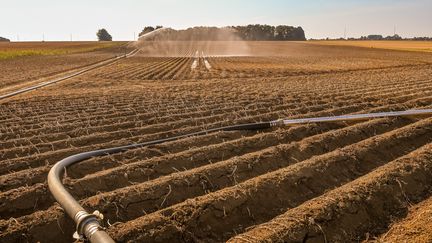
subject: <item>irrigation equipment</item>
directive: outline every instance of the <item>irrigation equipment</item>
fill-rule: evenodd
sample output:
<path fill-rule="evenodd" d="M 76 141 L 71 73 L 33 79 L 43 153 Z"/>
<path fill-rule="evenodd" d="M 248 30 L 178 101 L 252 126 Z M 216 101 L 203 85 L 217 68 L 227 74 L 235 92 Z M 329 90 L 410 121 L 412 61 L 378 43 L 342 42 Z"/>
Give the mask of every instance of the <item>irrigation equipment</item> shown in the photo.
<path fill-rule="evenodd" d="M 163 139 L 156 140 L 138 144 L 134 144 L 118 147 L 86 152 L 70 156 L 56 163 L 49 172 L 48 177 L 48 186 L 52 194 L 56 200 L 64 209 L 69 216 L 74 219 L 77 226 L 75 235 L 80 239 L 88 240 L 93 243 L 111 243 L 115 241 L 105 232 L 99 221 L 104 216 L 97 211 L 92 214 L 88 213 L 71 195 L 64 187 L 62 183 L 62 177 L 67 167 L 93 157 L 107 155 L 126 151 L 132 149 L 154 145 L 194 136 L 198 136 L 221 131 L 261 130 L 267 129 L 275 127 L 290 126 L 313 123 L 322 123 L 348 121 L 363 121 L 377 118 L 396 117 L 405 117 L 432 116 L 432 109 L 423 109 L 421 110 L 414 110 L 374 113 L 336 116 L 307 118 L 299 119 L 282 119 L 266 122 L 253 123 L 236 125 L 210 129 Z"/>

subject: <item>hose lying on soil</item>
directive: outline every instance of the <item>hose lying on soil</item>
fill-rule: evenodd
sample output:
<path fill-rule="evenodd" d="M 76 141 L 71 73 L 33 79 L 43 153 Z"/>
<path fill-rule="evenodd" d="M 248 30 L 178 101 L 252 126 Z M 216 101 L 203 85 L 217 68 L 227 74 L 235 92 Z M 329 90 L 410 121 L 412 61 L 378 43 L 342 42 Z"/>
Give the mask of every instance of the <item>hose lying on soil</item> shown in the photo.
<path fill-rule="evenodd" d="M 79 238 L 88 240 L 93 243 L 109 243 L 114 242 L 110 236 L 105 232 L 99 222 L 100 215 L 97 210 L 94 214 L 89 214 L 71 195 L 64 187 L 61 179 L 67 167 L 93 157 L 106 155 L 123 152 L 132 149 L 155 145 L 194 136 L 199 136 L 221 131 L 262 130 L 280 126 L 291 126 L 310 123 L 337 122 L 342 121 L 357 121 L 368 120 L 376 118 L 393 117 L 420 116 L 427 116 L 432 115 L 432 109 L 426 109 L 422 110 L 415 110 L 362 114 L 327 117 L 322 117 L 298 119 L 283 119 L 266 122 L 253 123 L 236 125 L 210 129 L 163 139 L 155 140 L 138 144 L 134 144 L 118 147 L 86 152 L 70 156 L 56 163 L 50 170 L 48 176 L 48 186 L 53 196 L 71 218 L 73 218 L 77 225 L 77 229 L 76 233 Z"/>

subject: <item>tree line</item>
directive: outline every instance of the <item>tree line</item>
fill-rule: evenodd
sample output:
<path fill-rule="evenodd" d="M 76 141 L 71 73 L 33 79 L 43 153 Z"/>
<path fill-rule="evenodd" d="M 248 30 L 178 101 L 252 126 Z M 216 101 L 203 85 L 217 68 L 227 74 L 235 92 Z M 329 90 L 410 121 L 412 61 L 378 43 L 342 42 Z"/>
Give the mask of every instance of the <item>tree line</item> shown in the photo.
<path fill-rule="evenodd" d="M 403 38 L 397 34 L 396 34 L 392 36 L 387 36 L 385 37 L 381 35 L 373 35 L 363 36 L 358 39 L 360 40 L 404 40 L 423 41 L 431 41 L 432 39 L 431 37 L 419 37 L 407 38 Z"/>
<path fill-rule="evenodd" d="M 352 38 L 354 37 L 346 38 L 339 38 L 333 39 L 329 38 L 321 39 L 309 39 L 312 40 L 350 40 L 354 41 L 361 40 L 402 40 L 421 41 L 432 41 L 432 37 L 422 37 L 404 38 L 402 37 L 397 34 L 390 36 L 390 35 L 385 37 L 382 35 L 377 34 L 373 34 L 373 35 L 362 36 L 358 38 Z"/>
<path fill-rule="evenodd" d="M 257 25 L 237 26 L 232 26 L 232 28 L 236 30 L 238 34 L 243 40 L 258 41 L 302 41 L 306 40 L 304 30 L 300 27 L 296 27 L 284 25 L 273 26 L 256 24 Z"/>
<path fill-rule="evenodd" d="M 358 39 L 361 40 L 402 40 L 402 37 L 398 36 L 400 35 L 394 34 L 396 35 L 384 37 L 383 35 L 374 35 L 362 36 Z"/>

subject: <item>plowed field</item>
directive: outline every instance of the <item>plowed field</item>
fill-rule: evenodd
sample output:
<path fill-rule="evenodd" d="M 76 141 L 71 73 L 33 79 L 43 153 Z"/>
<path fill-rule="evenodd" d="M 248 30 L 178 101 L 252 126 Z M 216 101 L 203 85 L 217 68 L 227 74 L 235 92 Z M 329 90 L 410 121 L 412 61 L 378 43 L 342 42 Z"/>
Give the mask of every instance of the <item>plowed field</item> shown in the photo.
<path fill-rule="evenodd" d="M 118 242 L 311 242 L 408 241 L 428 242 L 427 230 L 420 227 L 430 227 L 430 221 L 418 221 L 424 215 L 430 217 L 432 189 L 432 117 L 418 118 L 386 118 L 354 123 L 313 124 L 254 132 L 250 131 L 219 132 L 129 151 L 113 155 L 93 158 L 68 168 L 64 182 L 71 193 L 90 212 L 97 210 L 104 214 L 104 224 L 109 235 Z M 163 138 L 227 125 L 290 118 L 325 116 L 425 108 L 432 108 L 432 55 L 427 53 L 287 43 L 252 42 L 248 45 L 253 54 L 249 56 L 223 56 L 206 46 L 179 48 L 181 54 L 171 56 L 152 54 L 143 51 L 134 56 L 58 84 L 0 101 L 0 242 L 73 242 L 74 223 L 54 200 L 47 187 L 46 177 L 51 166 L 65 157 L 82 152 Z M 199 63 L 195 70 L 191 66 L 196 59 Z M 203 52 L 197 59 L 196 51 Z M 417 231 L 419 238 L 412 238 Z"/>
<path fill-rule="evenodd" d="M 27 83 L 51 76 L 87 66 L 113 57 L 117 55 L 122 55 L 130 49 L 126 47 L 126 42 L 101 43 L 93 42 L 19 42 L 15 43 L 0 43 L 0 95 L 22 87 Z"/>

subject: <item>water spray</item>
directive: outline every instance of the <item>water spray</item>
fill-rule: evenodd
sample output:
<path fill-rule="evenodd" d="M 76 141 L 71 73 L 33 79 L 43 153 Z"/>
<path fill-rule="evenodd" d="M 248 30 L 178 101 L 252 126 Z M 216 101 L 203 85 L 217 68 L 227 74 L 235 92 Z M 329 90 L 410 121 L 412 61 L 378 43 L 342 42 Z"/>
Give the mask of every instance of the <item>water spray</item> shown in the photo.
<path fill-rule="evenodd" d="M 197 49 L 195 53 L 195 58 L 191 66 L 191 70 L 194 70 L 198 67 L 199 63 L 199 52 Z"/>
<path fill-rule="evenodd" d="M 263 130 L 276 127 L 292 126 L 316 123 L 331 123 L 335 122 L 362 121 L 379 118 L 402 117 L 409 117 L 432 116 L 432 109 L 424 109 L 420 110 L 414 110 L 374 113 L 335 116 L 294 119 L 282 119 L 266 122 L 253 123 L 236 125 L 210 129 L 206 130 L 148 142 L 123 146 L 81 153 L 66 158 L 56 163 L 50 170 L 48 176 L 48 185 L 49 189 L 56 200 L 71 218 L 73 218 L 77 225 L 76 238 L 87 240 L 93 243 L 111 243 L 115 241 L 105 232 L 100 222 L 104 216 L 97 210 L 91 214 L 85 211 L 82 206 L 78 203 L 64 187 L 62 183 L 62 178 L 67 167 L 93 157 L 113 154 L 127 151 L 133 149 L 141 148 L 173 141 L 195 136 L 200 136 L 212 133 L 226 131 Z"/>
<path fill-rule="evenodd" d="M 204 54 L 204 51 L 202 51 L 202 56 L 205 66 L 208 71 L 210 71 L 211 67 L 211 66 L 206 57 Z"/>
<path fill-rule="evenodd" d="M 160 28 L 155 30 L 154 30 L 148 33 L 142 35 L 138 37 L 138 40 L 140 40 L 154 35 L 167 29 L 165 28 Z M 134 34 L 135 36 L 135 33 Z"/>

